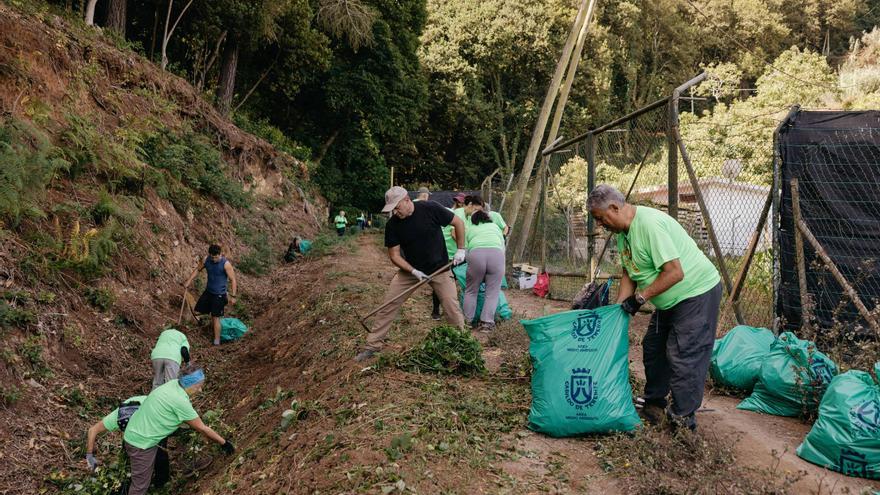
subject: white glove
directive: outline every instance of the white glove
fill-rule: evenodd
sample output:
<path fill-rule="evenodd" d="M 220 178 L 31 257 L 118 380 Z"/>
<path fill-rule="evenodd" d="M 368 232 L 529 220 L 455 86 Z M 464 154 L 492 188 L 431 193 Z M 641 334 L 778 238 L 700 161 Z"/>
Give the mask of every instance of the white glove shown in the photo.
<path fill-rule="evenodd" d="M 94 455 L 90 453 L 88 453 L 85 458 L 87 462 L 89 469 L 93 472 L 97 469 L 98 463 L 98 462 Z"/>
<path fill-rule="evenodd" d="M 413 269 L 411 272 L 412 275 L 416 277 L 419 281 L 427 280 L 430 277 L 424 273 L 423 272 L 416 269 Z"/>
<path fill-rule="evenodd" d="M 461 264 L 465 262 L 466 256 L 466 250 L 464 249 L 457 249 L 457 250 L 453 258 L 453 264 L 456 266 Z"/>

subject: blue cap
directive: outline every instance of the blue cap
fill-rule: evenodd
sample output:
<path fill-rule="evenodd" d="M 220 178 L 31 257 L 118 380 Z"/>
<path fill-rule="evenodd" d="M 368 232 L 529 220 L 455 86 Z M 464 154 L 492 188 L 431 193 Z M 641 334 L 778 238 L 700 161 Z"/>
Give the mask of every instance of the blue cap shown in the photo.
<path fill-rule="evenodd" d="M 188 388 L 203 382 L 206 378 L 202 369 L 197 369 L 191 373 L 184 375 L 179 378 L 179 384 L 184 388 Z"/>

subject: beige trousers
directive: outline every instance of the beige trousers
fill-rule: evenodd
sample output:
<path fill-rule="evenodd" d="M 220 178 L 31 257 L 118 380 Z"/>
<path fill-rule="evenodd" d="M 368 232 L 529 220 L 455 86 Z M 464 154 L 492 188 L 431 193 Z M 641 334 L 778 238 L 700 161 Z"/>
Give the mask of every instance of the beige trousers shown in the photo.
<path fill-rule="evenodd" d="M 436 276 L 428 283 L 432 288 L 439 299 L 442 305 L 446 319 L 451 324 L 458 327 L 464 327 L 464 318 L 458 303 L 457 291 L 453 280 L 451 271 L 447 271 Z M 374 317 L 374 324 L 367 338 L 366 349 L 377 351 L 381 349 L 392 324 L 394 320 L 398 315 L 400 309 L 409 296 L 400 298 L 378 312 Z M 399 269 L 392 280 L 384 299 L 383 303 L 388 301 L 415 285 L 420 281 L 412 274 Z"/>

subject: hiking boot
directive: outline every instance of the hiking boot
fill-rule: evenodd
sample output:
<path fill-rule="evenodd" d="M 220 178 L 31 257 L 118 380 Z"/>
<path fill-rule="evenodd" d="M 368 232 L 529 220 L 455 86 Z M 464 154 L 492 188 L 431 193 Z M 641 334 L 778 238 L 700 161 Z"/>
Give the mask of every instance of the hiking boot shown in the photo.
<path fill-rule="evenodd" d="M 651 425 L 659 425 L 666 417 L 667 413 L 665 405 L 665 401 L 647 400 L 640 396 L 635 399 L 634 404 L 638 414 L 645 422 Z"/>
<path fill-rule="evenodd" d="M 377 351 L 367 349 L 360 352 L 354 358 L 356 362 L 362 362 L 370 359 L 374 357 L 377 353 Z"/>
<path fill-rule="evenodd" d="M 681 416 L 675 415 L 669 412 L 668 417 L 672 431 L 674 432 L 680 429 L 686 429 L 695 432 L 697 428 L 695 416 L 693 413 L 687 416 Z"/>
<path fill-rule="evenodd" d="M 432 312 L 431 316 L 432 320 L 438 321 L 441 320 L 441 315 L 438 309 L 437 311 Z"/>

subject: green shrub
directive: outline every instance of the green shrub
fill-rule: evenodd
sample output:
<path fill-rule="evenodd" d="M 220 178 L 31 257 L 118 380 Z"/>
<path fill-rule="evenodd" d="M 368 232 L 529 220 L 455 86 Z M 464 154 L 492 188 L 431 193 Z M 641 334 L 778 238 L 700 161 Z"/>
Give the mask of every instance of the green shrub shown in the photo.
<path fill-rule="evenodd" d="M 15 404 L 21 397 L 21 390 L 14 386 L 7 387 L 3 386 L 0 386 L 0 404 L 4 407 L 9 407 Z"/>
<path fill-rule="evenodd" d="M 265 275 L 274 262 L 274 254 L 266 234 L 262 232 L 256 232 L 251 229 L 242 223 L 236 222 L 234 226 L 236 234 L 250 248 L 249 252 L 242 256 L 237 263 L 237 268 L 244 273 L 251 275 Z"/>
<path fill-rule="evenodd" d="M 26 310 L 14 307 L 10 305 L 5 301 L 0 300 L 0 328 L 14 327 L 23 328 L 29 325 L 36 323 L 36 315 L 31 311 Z"/>
<path fill-rule="evenodd" d="M 74 114 L 66 114 L 68 126 L 61 134 L 62 154 L 70 163 L 68 170 L 71 177 L 75 179 L 85 172 L 91 172 L 110 183 L 112 187 L 122 186 L 131 189 L 138 189 L 142 183 L 141 178 L 141 165 L 137 159 L 136 148 L 130 148 L 121 143 L 116 142 L 114 138 L 98 130 L 92 121 Z"/>
<path fill-rule="evenodd" d="M 60 150 L 51 144 L 47 136 L 27 123 L 11 118 L 0 119 L 0 187 L 0 227 L 4 222 L 16 228 L 24 218 L 43 217 L 44 213 L 39 204 L 45 189 L 58 172 L 68 168 L 69 163 L 60 157 Z"/>
<path fill-rule="evenodd" d="M 244 190 L 240 183 L 226 175 L 226 166 L 218 149 L 204 136 L 189 131 L 179 136 L 166 128 L 147 136 L 140 149 L 143 160 L 154 167 L 168 171 L 171 178 L 193 190 L 213 197 L 236 208 L 248 208 L 252 201 L 252 195 Z M 160 190 L 178 207 L 173 197 L 182 195 L 167 179 L 158 174 L 152 173 L 149 178 L 158 182 L 150 184 Z"/>
<path fill-rule="evenodd" d="M 444 325 L 432 329 L 419 346 L 403 354 L 395 363 L 397 367 L 405 370 L 467 376 L 481 375 L 485 373 L 485 365 L 482 355 L 482 348 L 469 331 L 459 329 L 453 326 Z"/>
<path fill-rule="evenodd" d="M 113 306 L 115 299 L 113 292 L 108 289 L 102 288 L 93 288 L 91 287 L 86 289 L 85 298 L 93 306 L 102 311 L 107 311 Z"/>
<path fill-rule="evenodd" d="M 42 354 L 43 352 L 42 340 L 40 336 L 36 335 L 31 335 L 18 347 L 18 352 L 30 367 L 34 376 L 41 378 L 50 377 L 52 373 L 45 361 Z"/>
<path fill-rule="evenodd" d="M 240 129 L 266 140 L 278 150 L 287 153 L 301 161 L 308 161 L 311 157 L 311 149 L 296 142 L 283 133 L 279 128 L 274 126 L 266 119 L 259 119 L 253 120 L 247 114 L 239 113 L 234 116 L 234 122 Z"/>

